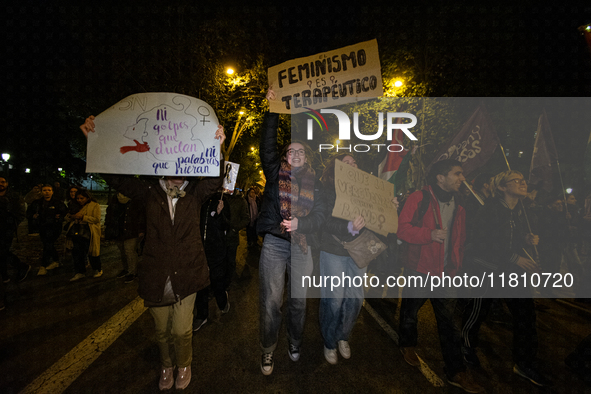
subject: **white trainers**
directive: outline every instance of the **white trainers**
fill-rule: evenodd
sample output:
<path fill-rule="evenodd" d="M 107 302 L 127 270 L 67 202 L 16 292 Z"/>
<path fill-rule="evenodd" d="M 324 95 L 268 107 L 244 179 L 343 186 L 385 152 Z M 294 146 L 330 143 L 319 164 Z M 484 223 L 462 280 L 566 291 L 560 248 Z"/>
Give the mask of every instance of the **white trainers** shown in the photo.
<path fill-rule="evenodd" d="M 102 276 L 103 275 L 103 271 L 101 270 L 96 270 L 93 276 L 94 278 L 98 278 Z"/>
<path fill-rule="evenodd" d="M 47 270 L 46 267 L 41 266 L 38 271 L 37 275 L 40 276 L 46 275 L 47 274 Z"/>
<path fill-rule="evenodd" d="M 343 358 L 348 359 L 351 357 L 351 352 L 350 347 L 348 343 L 348 341 L 343 340 L 339 340 L 341 341 L 338 341 L 338 348 L 339 352 Z"/>
<path fill-rule="evenodd" d="M 329 349 L 325 347 L 324 348 L 324 354 L 325 358 L 329 363 L 334 365 L 337 364 L 338 358 L 336 349 Z"/>
<path fill-rule="evenodd" d="M 76 273 L 78 274 L 74 274 L 76 275 L 69 280 L 72 282 L 77 281 L 81 279 L 85 278 L 85 275 L 81 273 Z"/>
<path fill-rule="evenodd" d="M 273 371 L 274 364 L 273 357 L 273 352 L 269 352 L 271 353 L 264 353 L 261 358 L 261 365 L 260 365 L 262 373 L 267 376 L 271 374 Z"/>
<path fill-rule="evenodd" d="M 60 266 L 58 262 L 55 261 L 53 262 L 45 268 L 47 269 L 45 270 L 52 270 L 59 267 Z"/>

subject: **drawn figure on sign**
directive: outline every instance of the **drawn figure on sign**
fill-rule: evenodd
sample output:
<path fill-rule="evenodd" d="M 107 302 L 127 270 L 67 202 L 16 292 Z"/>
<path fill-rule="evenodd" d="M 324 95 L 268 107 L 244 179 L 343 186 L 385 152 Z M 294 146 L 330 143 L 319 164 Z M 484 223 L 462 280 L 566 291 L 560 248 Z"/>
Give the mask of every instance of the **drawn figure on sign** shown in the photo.
<path fill-rule="evenodd" d="M 174 162 L 179 154 L 198 154 L 205 150 L 202 141 L 195 136 L 202 130 L 193 130 L 198 124 L 197 118 L 187 112 L 191 104 L 190 100 L 178 95 L 172 100 L 172 104 L 162 104 L 140 114 L 135 124 L 128 127 L 123 135 L 133 141 L 135 145 L 121 147 L 119 151 L 123 154 L 131 151 L 142 152 L 150 152 L 156 160 Z M 210 111 L 201 106 L 198 111 L 203 117 L 203 125 L 211 120 L 205 119 L 210 116 Z"/>

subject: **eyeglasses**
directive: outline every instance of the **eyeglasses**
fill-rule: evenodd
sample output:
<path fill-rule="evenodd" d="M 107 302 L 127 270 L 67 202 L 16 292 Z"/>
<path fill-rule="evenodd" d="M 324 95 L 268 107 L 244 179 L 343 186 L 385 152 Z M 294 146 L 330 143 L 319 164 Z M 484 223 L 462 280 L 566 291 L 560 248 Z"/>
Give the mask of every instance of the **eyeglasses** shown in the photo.
<path fill-rule="evenodd" d="M 505 182 L 506 185 L 512 182 L 519 185 L 527 185 L 527 181 L 524 179 L 514 178 L 516 179 L 512 179 Z"/>
<path fill-rule="evenodd" d="M 293 156 L 305 156 L 305 150 L 301 149 L 297 150 L 291 149 L 290 148 L 287 152 L 288 155 Z"/>

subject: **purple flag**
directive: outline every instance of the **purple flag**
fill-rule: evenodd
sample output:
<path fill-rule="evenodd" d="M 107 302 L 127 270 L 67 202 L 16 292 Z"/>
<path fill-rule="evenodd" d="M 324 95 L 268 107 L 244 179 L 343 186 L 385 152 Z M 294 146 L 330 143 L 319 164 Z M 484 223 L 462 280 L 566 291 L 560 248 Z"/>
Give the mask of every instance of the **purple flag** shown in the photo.
<path fill-rule="evenodd" d="M 490 158 L 499 144 L 499 140 L 495 130 L 483 104 L 481 104 L 449 144 L 440 150 L 433 161 L 429 166 L 429 168 L 436 162 L 446 159 L 454 159 L 462 163 L 463 172 L 466 177 L 472 172 L 486 163 Z"/>
<path fill-rule="evenodd" d="M 555 146 L 550 127 L 545 110 L 539 118 L 538 125 L 530 169 L 529 182 L 535 184 L 542 181 L 544 190 L 548 191 L 552 191 L 552 183 L 553 163 L 557 162 L 558 158 Z"/>

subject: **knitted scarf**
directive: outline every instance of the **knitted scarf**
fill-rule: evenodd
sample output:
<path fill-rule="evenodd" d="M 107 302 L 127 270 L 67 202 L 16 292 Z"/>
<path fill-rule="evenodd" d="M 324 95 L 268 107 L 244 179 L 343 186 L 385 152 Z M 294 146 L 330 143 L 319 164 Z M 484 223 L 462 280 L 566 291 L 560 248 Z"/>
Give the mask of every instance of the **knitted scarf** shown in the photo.
<path fill-rule="evenodd" d="M 314 204 L 314 184 L 315 172 L 307 165 L 292 170 L 291 166 L 286 162 L 282 160 L 279 175 L 279 193 L 280 213 L 282 218 L 288 220 L 293 217 L 301 218 L 308 215 Z M 298 245 L 303 253 L 307 253 L 307 245 L 306 236 L 296 231 L 291 231 L 291 242 Z M 283 226 L 281 231 L 284 232 Z"/>

